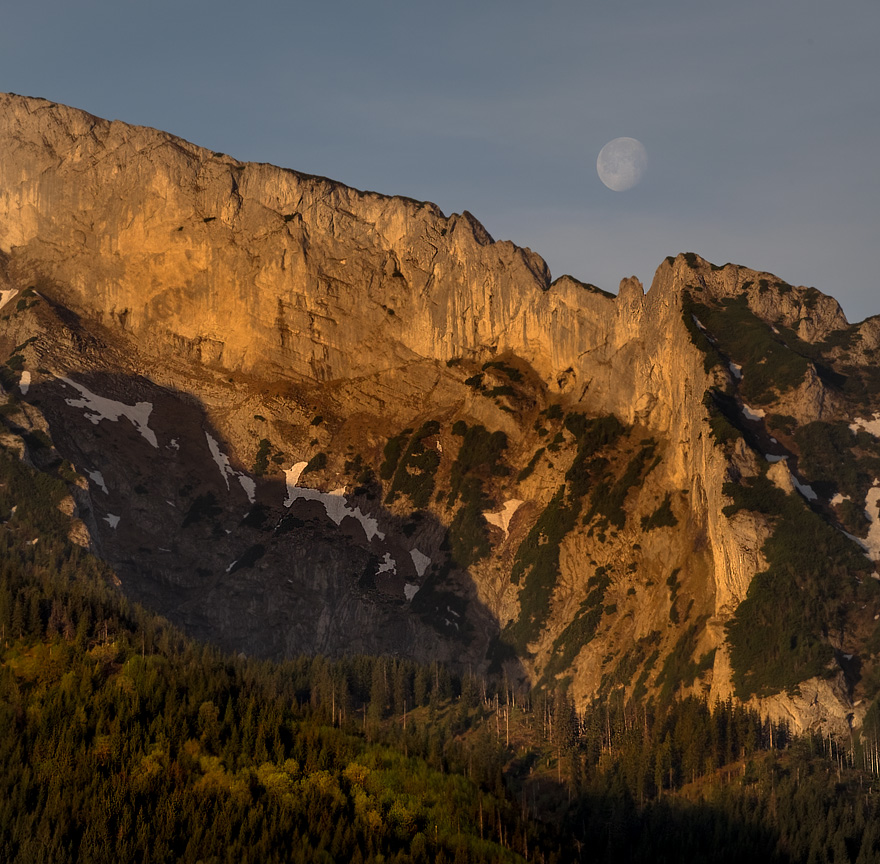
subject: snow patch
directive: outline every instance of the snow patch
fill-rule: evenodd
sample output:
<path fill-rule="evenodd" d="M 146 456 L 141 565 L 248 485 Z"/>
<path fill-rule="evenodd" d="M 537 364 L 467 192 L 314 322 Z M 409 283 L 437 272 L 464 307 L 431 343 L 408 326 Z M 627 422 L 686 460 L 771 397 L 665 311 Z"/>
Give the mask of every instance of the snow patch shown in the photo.
<path fill-rule="evenodd" d="M 328 493 L 313 489 L 296 485 L 308 462 L 297 462 L 289 469 L 284 469 L 287 493 L 284 505 L 287 509 L 297 500 L 317 501 L 324 505 L 327 517 L 338 526 L 347 515 L 353 517 L 362 525 L 368 542 L 377 537 L 382 541 L 386 535 L 378 530 L 378 520 L 366 515 L 359 508 L 352 508 L 348 505 L 345 495 L 345 487 L 341 487 Z"/>
<path fill-rule="evenodd" d="M 397 573 L 396 572 L 397 563 L 388 551 L 384 555 L 383 561 L 379 564 L 376 575 L 385 572 Z"/>
<path fill-rule="evenodd" d="M 763 409 L 753 409 L 743 402 L 742 408 L 742 412 L 747 419 L 754 421 L 760 420 L 764 418 L 766 413 Z"/>
<path fill-rule="evenodd" d="M 9 303 L 18 292 L 18 289 L 14 288 L 12 289 L 0 291 L 0 310 Z"/>
<path fill-rule="evenodd" d="M 501 512 L 497 513 L 485 510 L 482 514 L 488 523 L 501 529 L 507 538 L 510 521 L 518 509 L 524 502 L 517 499 L 512 499 L 504 503 Z"/>
<path fill-rule="evenodd" d="M 106 521 L 112 529 L 116 529 L 117 525 L 119 524 L 120 518 L 118 515 L 108 513 L 104 518 L 104 521 Z"/>
<path fill-rule="evenodd" d="M 172 439 L 167 448 L 177 451 L 180 449 L 178 439 Z"/>
<path fill-rule="evenodd" d="M 405 583 L 404 588 L 404 593 L 407 601 L 412 601 L 412 600 L 418 592 L 420 590 L 420 586 L 410 583 Z"/>
<path fill-rule="evenodd" d="M 206 437 L 211 454 L 220 471 L 229 491 L 230 485 L 230 478 L 237 479 L 248 497 L 250 503 L 255 503 L 256 482 L 244 473 L 233 469 L 228 458 L 220 449 L 219 444 L 208 432 L 204 432 Z"/>
<path fill-rule="evenodd" d="M 88 471 L 86 472 L 90 480 L 92 480 L 97 486 L 101 488 L 104 493 L 109 495 L 109 491 L 101 472 L 96 470 L 97 471 Z"/>
<path fill-rule="evenodd" d="M 255 503 L 256 495 L 256 483 L 252 478 L 243 473 L 239 473 L 238 478 L 239 482 L 246 494 L 250 503 Z"/>
<path fill-rule="evenodd" d="M 858 433 L 859 429 L 863 429 L 875 437 L 880 437 L 880 413 L 874 413 L 871 420 L 866 420 L 862 418 L 855 418 L 853 423 L 849 427 L 853 432 Z"/>
<path fill-rule="evenodd" d="M 845 496 L 838 492 L 830 500 L 830 504 L 833 506 L 841 504 L 845 501 L 849 501 L 851 500 L 850 496 Z"/>
<path fill-rule="evenodd" d="M 417 575 L 421 578 L 427 570 L 431 563 L 431 559 L 414 547 L 409 553 L 413 562 Z"/>
<path fill-rule="evenodd" d="M 787 460 L 788 456 L 786 455 L 769 454 L 765 454 L 765 458 L 767 462 L 773 463 L 782 461 Z"/>
<path fill-rule="evenodd" d="M 814 501 L 819 498 L 811 486 L 802 483 L 792 474 L 791 476 L 792 482 L 796 489 L 809 501 Z"/>
<path fill-rule="evenodd" d="M 19 382 L 19 388 L 22 395 L 26 395 L 29 389 L 31 382 L 31 373 L 26 370 L 21 373 L 21 376 Z M 0 304 L 0 308 L 2 308 L 2 304 Z"/>
<path fill-rule="evenodd" d="M 154 405 L 149 402 L 139 402 L 132 406 L 121 402 L 96 395 L 80 384 L 67 377 L 60 377 L 63 382 L 79 391 L 82 399 L 65 399 L 68 406 L 86 409 L 85 417 L 96 426 L 103 419 L 117 422 L 121 416 L 127 417 L 137 430 L 153 447 L 158 449 L 158 443 L 155 433 L 149 428 L 148 421 Z"/>
<path fill-rule="evenodd" d="M 742 377 L 742 366 L 731 361 L 730 361 L 728 365 L 732 374 L 735 379 L 740 380 Z"/>
<path fill-rule="evenodd" d="M 225 571 L 226 573 L 230 573 L 235 566 L 238 562 L 238 559 L 236 559 L 227 567 Z"/>

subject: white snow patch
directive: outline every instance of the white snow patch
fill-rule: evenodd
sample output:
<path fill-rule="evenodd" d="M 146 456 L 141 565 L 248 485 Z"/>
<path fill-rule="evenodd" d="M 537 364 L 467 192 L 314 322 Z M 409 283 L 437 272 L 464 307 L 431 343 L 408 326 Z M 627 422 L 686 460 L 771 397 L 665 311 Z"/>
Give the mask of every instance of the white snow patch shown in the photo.
<path fill-rule="evenodd" d="M 96 426 L 103 419 L 117 422 L 121 416 L 127 417 L 139 432 L 153 447 L 158 449 L 158 443 L 155 433 L 149 428 L 148 421 L 154 405 L 149 402 L 139 402 L 132 406 L 96 395 L 80 384 L 67 377 L 62 377 L 60 380 L 79 391 L 83 398 L 65 400 L 69 406 L 86 409 L 85 417 Z"/>
<path fill-rule="evenodd" d="M 18 293 L 18 289 L 13 288 L 8 290 L 0 291 L 0 309 L 2 309 L 6 304 L 12 300 L 14 296 Z"/>
<path fill-rule="evenodd" d="M 404 593 L 406 597 L 407 601 L 411 601 L 418 592 L 420 590 L 420 586 L 410 583 L 405 583 L 404 588 Z"/>
<path fill-rule="evenodd" d="M 832 506 L 841 504 L 845 501 L 851 500 L 850 496 L 845 496 L 838 492 L 830 499 L 830 503 Z"/>
<path fill-rule="evenodd" d="M 707 332 L 705 326 L 701 322 L 696 316 L 692 314 L 692 318 L 697 327 L 703 332 Z"/>
<path fill-rule="evenodd" d="M 857 433 L 860 428 L 865 429 L 867 432 L 875 437 L 880 437 L 880 413 L 874 413 L 871 420 L 866 420 L 862 418 L 855 418 L 853 423 L 849 427 L 853 432 Z"/>
<path fill-rule="evenodd" d="M 518 509 L 524 502 L 517 499 L 512 499 L 504 503 L 502 510 L 498 513 L 494 513 L 490 511 L 484 511 L 483 515 L 488 523 L 501 529 L 506 537 L 511 519 Z"/>
<path fill-rule="evenodd" d="M 765 457 L 768 462 L 773 463 L 783 461 L 789 457 L 785 455 L 769 454 L 765 454 Z"/>
<path fill-rule="evenodd" d="M 108 513 L 103 519 L 109 524 L 111 528 L 115 529 L 119 523 L 120 519 L 118 515 Z"/>
<path fill-rule="evenodd" d="M 771 442 L 775 444 L 779 442 L 778 441 L 775 437 L 771 436 L 770 439 Z"/>
<path fill-rule="evenodd" d="M 96 470 L 97 471 L 88 471 L 86 472 L 90 480 L 92 480 L 95 484 L 101 488 L 104 493 L 109 495 L 109 491 L 101 472 Z"/>
<path fill-rule="evenodd" d="M 359 508 L 352 508 L 348 505 L 345 495 L 345 488 L 341 487 L 328 493 L 305 487 L 300 487 L 296 485 L 308 462 L 297 462 L 289 469 L 284 469 L 287 492 L 287 496 L 283 505 L 288 508 L 297 500 L 307 500 L 318 501 L 324 505 L 327 516 L 338 526 L 347 515 L 356 519 L 362 526 L 366 535 L 368 542 L 374 537 L 384 540 L 386 535 L 378 530 L 378 521 L 374 518 L 367 516 Z"/>
<path fill-rule="evenodd" d="M 238 562 L 238 559 L 237 559 L 231 563 L 226 569 L 225 572 L 229 574 Z"/>
<path fill-rule="evenodd" d="M 25 370 L 21 374 L 19 385 L 20 391 L 22 395 L 26 395 L 29 389 L 32 380 L 30 371 Z"/>
<path fill-rule="evenodd" d="M 431 563 L 431 559 L 414 547 L 409 553 L 413 562 L 417 575 L 421 578 L 424 574 Z"/>
<path fill-rule="evenodd" d="M 177 451 L 180 449 L 178 439 L 172 439 L 167 448 Z"/>
<path fill-rule="evenodd" d="M 235 477 L 236 473 L 230 464 L 227 456 L 220 450 L 219 444 L 207 431 L 205 434 L 212 457 L 217 465 L 228 489 L 229 489 L 229 476 Z"/>
<path fill-rule="evenodd" d="M 759 420 L 765 417 L 765 411 L 761 409 L 753 409 L 743 402 L 742 412 L 747 419 L 755 421 Z"/>
<path fill-rule="evenodd" d="M 379 565 L 377 571 L 377 575 L 384 572 L 396 573 L 396 568 L 397 564 L 395 560 L 388 551 L 384 555 L 383 561 Z"/>
<path fill-rule="evenodd" d="M 802 483 L 792 474 L 791 476 L 792 482 L 796 489 L 808 500 L 813 501 L 817 500 L 818 496 L 812 488 L 811 486 Z"/>
<path fill-rule="evenodd" d="M 289 507 L 292 503 L 294 499 L 292 495 L 291 491 L 296 485 L 303 471 L 308 464 L 307 462 L 297 462 L 289 469 L 284 469 L 288 494 L 288 498 L 285 502 L 285 506 Z"/>
<path fill-rule="evenodd" d="M 256 493 L 256 483 L 252 478 L 243 473 L 238 473 L 238 479 L 240 484 L 244 490 L 251 504 L 255 503 Z"/>
<path fill-rule="evenodd" d="M 730 360 L 729 367 L 731 372 L 734 378 L 738 380 L 742 378 L 742 366 L 731 361 Z"/>
<path fill-rule="evenodd" d="M 255 481 L 246 474 L 233 469 L 228 458 L 220 449 L 219 444 L 208 432 L 204 432 L 206 437 L 211 454 L 220 471 L 229 491 L 230 485 L 230 478 L 237 479 L 248 497 L 250 503 L 255 503 L 256 486 Z"/>

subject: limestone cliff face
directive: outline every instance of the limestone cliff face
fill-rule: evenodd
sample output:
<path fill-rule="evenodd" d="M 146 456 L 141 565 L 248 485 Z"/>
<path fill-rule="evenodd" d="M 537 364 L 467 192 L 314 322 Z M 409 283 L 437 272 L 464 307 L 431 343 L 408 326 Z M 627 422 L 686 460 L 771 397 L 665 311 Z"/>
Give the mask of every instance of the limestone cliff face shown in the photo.
<path fill-rule="evenodd" d="M 119 375 L 142 376 L 186 402 L 197 400 L 232 456 L 229 478 L 272 454 L 262 443 L 279 447 L 275 468 L 324 454 L 313 475 L 323 492 L 351 489 L 355 450 L 378 471 L 386 441 L 403 428 L 437 417 L 438 428 L 411 446 L 437 451 L 438 477 L 452 477 L 449 429 L 457 417 L 506 432 L 512 469 L 485 481 L 497 507 L 512 499 L 523 504 L 502 527 L 489 528 L 493 555 L 466 569 L 471 586 L 463 589 L 481 609 L 471 624 L 486 637 L 468 652 L 384 606 L 380 633 L 369 635 L 371 608 L 362 608 L 340 575 L 357 560 L 362 593 L 380 589 L 397 604 L 410 601 L 424 574 L 417 565 L 425 549 L 439 561 L 452 511 L 434 498 L 406 528 L 409 543 L 391 547 L 390 532 L 409 518 L 406 502 L 360 503 L 389 538 L 358 537 L 358 555 L 346 557 L 322 535 L 326 564 L 306 622 L 279 615 L 267 653 L 340 649 L 345 636 L 358 631 L 358 648 L 482 661 L 491 624 L 499 631 L 519 613 L 521 590 L 509 577 L 518 549 L 561 484 L 577 448 L 563 427 L 541 460 L 543 411 L 551 403 L 594 416 L 613 414 L 631 430 L 629 444 L 652 437 L 660 464 L 626 500 L 628 522 L 606 539 L 599 523 L 564 538 L 546 626 L 523 659 L 524 674 L 536 679 L 547 670 L 591 586 L 594 566 L 614 574 L 598 635 L 569 656 L 575 694 L 590 699 L 602 685 L 603 656 L 624 656 L 634 644 L 659 645 L 667 655 L 678 641 L 675 573 L 679 572 L 699 626 L 691 651 L 716 658 L 705 686 L 722 699 L 732 692 L 724 628 L 765 563 L 761 549 L 771 530 L 766 516 L 746 510 L 726 517 L 724 483 L 761 475 L 763 454 L 749 436 L 725 450 L 710 429 L 706 393 L 736 388 L 736 367 L 708 363 L 691 327 L 693 297 L 713 308 L 744 299 L 754 319 L 796 334 L 805 346 L 823 343 L 849 326 L 835 301 L 812 289 L 791 288 L 772 276 L 732 265 L 717 268 L 692 255 L 663 261 L 647 294 L 636 279 L 623 280 L 616 298 L 566 276 L 551 282 L 547 266 L 535 252 L 494 240 L 469 213 L 447 217 L 431 204 L 353 190 L 332 181 L 215 154 L 156 130 L 107 121 L 41 100 L 0 94 L 0 285 L 14 305 L 31 284 L 53 311 L 9 316 L 4 325 L 9 349 L 36 334 L 22 356 L 36 387 L 42 380 L 57 430 L 70 395 L 56 382 L 72 370 L 113 373 L 118 400 L 125 401 Z M 142 583 L 142 595 L 207 637 L 224 628 L 223 644 L 259 653 L 261 642 L 243 618 L 197 609 L 191 596 L 214 596 L 218 609 L 239 591 L 254 620 L 288 606 L 284 583 L 265 584 L 284 562 L 252 522 L 214 532 L 211 586 L 204 588 L 171 563 L 156 565 Z M 842 416 L 843 398 L 828 386 L 824 366 L 809 363 L 798 385 L 776 394 L 764 406 L 801 424 Z M 108 555 L 120 563 L 168 530 L 163 505 L 144 505 L 141 531 L 122 539 L 97 523 Z M 784 708 L 804 726 L 821 722 L 844 729 L 851 693 L 828 685 L 815 688 L 822 717 L 790 699 Z M 254 505 L 280 508 L 283 483 L 277 474 L 274 489 L 257 477 Z M 248 537 L 251 562 L 236 578 L 232 546 L 228 537 Z M 875 320 L 859 330 L 863 362 L 880 343 Z M 175 509 L 195 506 L 169 479 L 159 497 Z M 68 433 L 69 458 L 89 462 L 100 452 Z M 675 516 L 656 532 L 643 527 L 665 497 Z M 163 608 L 161 586 L 175 585 L 190 600 Z M 439 628 L 459 631 L 455 610 L 443 600 Z M 500 358 L 519 365 L 510 382 L 491 364 Z M 285 579 L 301 588 L 309 582 L 305 566 Z M 170 454 L 177 439 L 169 426 L 164 445 Z"/>

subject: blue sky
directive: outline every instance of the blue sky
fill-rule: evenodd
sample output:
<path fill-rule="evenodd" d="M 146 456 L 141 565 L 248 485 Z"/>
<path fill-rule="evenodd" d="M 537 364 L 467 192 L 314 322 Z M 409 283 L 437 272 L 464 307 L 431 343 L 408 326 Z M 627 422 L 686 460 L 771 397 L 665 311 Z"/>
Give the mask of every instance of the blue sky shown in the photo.
<path fill-rule="evenodd" d="M 269 162 L 336 179 L 352 186 L 433 201 L 448 213 L 469 210 L 498 238 L 530 247 L 545 257 L 555 277 L 565 272 L 613 291 L 622 277 L 634 274 L 647 283 L 665 255 L 694 250 L 718 265 L 729 261 L 773 272 L 791 283 L 812 285 L 838 298 L 851 322 L 880 312 L 880 6 L 875 0 L 743 0 L 739 2 L 616 0 L 569 2 L 369 2 L 204 2 L 196 0 L 129 2 L 34 0 L 5 9 L 0 42 L 0 90 L 52 99 L 110 118 L 157 127 L 241 159 Z M 595 157 L 606 142 L 621 135 L 639 138 L 648 149 L 649 169 L 639 186 L 623 194 L 605 189 L 595 173 Z"/>

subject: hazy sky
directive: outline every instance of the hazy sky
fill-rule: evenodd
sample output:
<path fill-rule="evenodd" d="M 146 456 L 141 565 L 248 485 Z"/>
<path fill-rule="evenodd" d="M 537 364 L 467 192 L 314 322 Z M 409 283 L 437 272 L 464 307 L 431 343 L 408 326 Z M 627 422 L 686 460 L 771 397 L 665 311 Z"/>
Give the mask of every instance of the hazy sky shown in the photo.
<path fill-rule="evenodd" d="M 136 3 L 123 0 L 23 0 L 5 5 L 0 33 L 0 90 L 47 98 L 106 117 L 157 127 L 240 159 L 263 161 L 333 178 L 359 188 L 435 201 L 446 213 L 470 210 L 496 239 L 510 239 L 543 254 L 555 277 L 565 272 L 613 291 L 622 277 L 635 274 L 647 284 L 664 256 L 693 250 L 718 265 L 730 261 L 769 271 L 792 283 L 813 285 L 839 299 L 851 322 L 880 312 L 880 3 L 875 0 L 664 0 L 630 0 L 386 2 L 177 0 Z M 595 173 L 596 154 L 607 141 L 620 136 L 636 137 L 648 148 L 648 173 L 637 187 L 621 194 L 605 189 Z"/>

